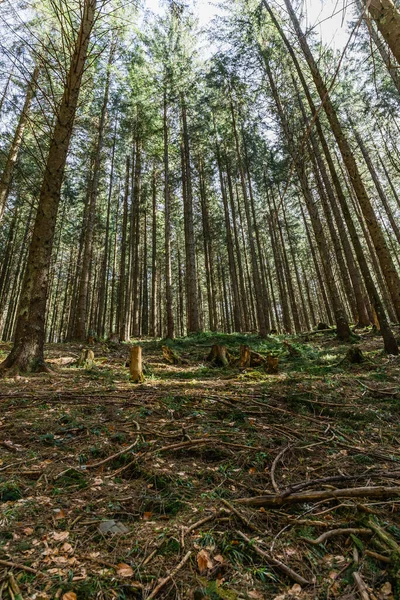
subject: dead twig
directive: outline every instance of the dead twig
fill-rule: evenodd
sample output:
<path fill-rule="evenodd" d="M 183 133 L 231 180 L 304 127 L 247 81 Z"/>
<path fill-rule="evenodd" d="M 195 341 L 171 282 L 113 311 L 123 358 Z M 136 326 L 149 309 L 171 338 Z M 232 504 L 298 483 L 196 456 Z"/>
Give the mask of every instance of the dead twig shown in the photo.
<path fill-rule="evenodd" d="M 341 535 L 355 534 L 364 535 L 370 535 L 373 533 L 369 529 L 363 528 L 339 528 L 329 531 L 325 532 L 315 539 L 311 539 L 303 537 L 300 538 L 309 543 L 315 545 L 321 544 L 333 537 Z"/>
<path fill-rule="evenodd" d="M 391 559 L 388 557 L 370 550 L 365 550 L 364 554 L 381 562 L 383 562 L 387 564 L 390 564 L 391 563 Z"/>
<path fill-rule="evenodd" d="M 147 598 L 147 600 L 151 600 L 156 597 L 158 593 L 167 583 L 173 579 L 177 572 L 179 572 L 189 559 L 193 551 L 188 551 L 178 565 L 171 571 L 169 575 L 161 580 L 159 584 L 155 587 L 151 593 Z"/>
<path fill-rule="evenodd" d="M 221 502 L 232 512 L 236 515 L 239 519 L 243 523 L 251 530 L 259 534 L 263 534 L 263 532 L 254 525 L 243 515 L 230 503 L 225 499 L 221 497 Z"/>
<path fill-rule="evenodd" d="M 370 596 L 368 592 L 367 588 L 359 572 L 353 572 L 353 577 L 361 598 L 363 600 L 370 600 Z"/>
<path fill-rule="evenodd" d="M 240 531 L 235 532 L 245 541 L 249 544 L 254 551 L 265 559 L 270 564 L 281 570 L 283 572 L 294 581 L 299 584 L 304 586 L 306 585 L 310 585 L 311 582 L 307 580 L 302 576 L 297 573 L 285 564 L 271 556 L 269 554 L 253 543 L 253 541 L 243 533 Z"/>
<path fill-rule="evenodd" d="M 118 452 L 100 461 L 91 464 L 87 464 L 85 467 L 86 471 L 88 469 L 96 468 L 105 464 L 126 453 L 133 449 L 137 444 L 139 439 L 140 433 L 139 434 L 140 429 L 140 425 L 136 421 L 132 421 L 135 425 L 137 429 L 138 433 L 137 432 L 137 437 L 134 443 L 125 448 Z"/>
<path fill-rule="evenodd" d="M 280 494 L 280 489 L 276 482 L 275 477 L 275 472 L 278 462 L 291 447 L 292 445 L 290 444 L 280 451 L 282 452 L 277 455 L 272 464 L 270 474 L 272 485 L 276 493 Z"/>
<path fill-rule="evenodd" d="M 0 560 L 0 565 L 17 569 L 18 570 L 22 570 L 31 573 L 45 577 L 48 577 L 45 573 L 19 563 L 15 563 L 10 561 L 2 560 Z"/>
<path fill-rule="evenodd" d="M 362 487 L 327 490 L 322 490 L 292 494 L 288 496 L 284 496 L 280 494 L 275 494 L 238 499 L 236 503 L 251 506 L 266 506 L 271 507 L 280 506 L 284 504 L 294 504 L 308 502 L 315 502 L 323 500 L 329 500 L 348 497 L 351 498 L 357 497 L 372 498 L 386 498 L 400 496 L 400 487 L 392 487 L 376 486 L 374 487 Z"/>

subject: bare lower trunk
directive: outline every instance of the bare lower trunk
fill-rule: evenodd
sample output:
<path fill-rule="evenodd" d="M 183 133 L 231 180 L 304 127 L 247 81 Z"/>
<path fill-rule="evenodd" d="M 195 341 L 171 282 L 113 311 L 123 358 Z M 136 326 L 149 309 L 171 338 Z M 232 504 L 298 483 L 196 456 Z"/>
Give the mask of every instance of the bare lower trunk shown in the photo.
<path fill-rule="evenodd" d="M 38 206 L 22 289 L 18 312 L 14 345 L 9 355 L 2 364 L 2 368 L 10 368 L 27 372 L 45 369 L 44 356 L 45 328 L 45 314 L 48 286 L 49 270 L 61 188 L 69 146 L 88 49 L 90 36 L 95 18 L 96 0 L 86 0 L 83 8 L 82 19 L 70 65 L 62 99 L 57 114 L 56 122 L 51 141 Z"/>

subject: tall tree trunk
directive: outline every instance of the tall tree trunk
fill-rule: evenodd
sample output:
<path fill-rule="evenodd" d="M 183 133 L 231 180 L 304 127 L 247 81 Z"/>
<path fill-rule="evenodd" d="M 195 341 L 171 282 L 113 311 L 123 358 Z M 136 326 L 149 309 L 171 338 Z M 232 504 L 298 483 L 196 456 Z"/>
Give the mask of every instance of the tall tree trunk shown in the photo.
<path fill-rule="evenodd" d="M 191 176 L 189 136 L 187 122 L 187 112 L 185 99 L 183 93 L 181 94 L 182 142 L 182 174 L 185 230 L 185 247 L 186 267 L 185 271 L 186 279 L 187 313 L 187 328 L 188 334 L 195 333 L 200 330 L 199 313 L 197 290 L 197 279 L 196 258 L 194 228 L 193 199 Z"/>
<path fill-rule="evenodd" d="M 131 275 L 130 279 L 132 303 L 131 326 L 131 332 L 136 339 L 140 334 L 140 319 L 139 315 L 140 309 L 140 296 L 139 292 L 140 274 L 140 265 L 139 254 L 141 232 L 140 223 L 140 214 L 142 174 L 142 144 L 140 140 L 136 140 L 136 155 L 134 177 L 132 196 L 131 225 L 130 235 L 131 235 L 130 243 L 131 249 Z"/>
<path fill-rule="evenodd" d="M 3 217 L 12 180 L 14 169 L 22 142 L 25 128 L 28 120 L 29 112 L 32 101 L 37 85 L 37 81 L 39 73 L 39 67 L 37 66 L 34 70 L 31 78 L 28 84 L 24 104 L 19 119 L 15 133 L 8 152 L 0 182 L 0 223 Z"/>
<path fill-rule="evenodd" d="M 104 139 L 104 134 L 110 85 L 111 66 L 113 59 L 114 47 L 112 47 L 110 53 L 108 61 L 103 100 L 100 116 L 94 155 L 93 174 L 89 186 L 87 202 L 88 202 L 87 220 L 86 220 L 81 272 L 79 275 L 79 285 L 77 305 L 75 323 L 73 337 L 76 340 L 84 340 L 86 336 L 88 328 L 88 316 L 90 292 L 90 269 L 92 257 L 94 232 L 97 200 L 100 180 L 100 175 L 102 154 Z"/>
<path fill-rule="evenodd" d="M 391 226 L 398 242 L 400 245 L 400 229 L 388 201 L 369 153 L 357 129 L 354 127 L 354 133 L 357 141 L 374 183 L 380 199 L 384 207 Z"/>
<path fill-rule="evenodd" d="M 400 75 L 398 71 L 398 67 L 393 60 L 386 47 L 386 42 L 382 41 L 377 32 L 374 24 L 369 17 L 368 13 L 365 11 L 361 0 L 356 5 L 358 5 L 364 21 L 371 37 L 386 67 L 396 89 L 400 94 Z"/>
<path fill-rule="evenodd" d="M 292 7 L 290 0 L 285 0 L 285 4 L 289 13 L 301 46 L 302 50 L 310 69 L 317 90 L 323 104 L 326 115 L 341 153 L 342 158 L 350 177 L 356 195 L 362 210 L 385 277 L 397 317 L 400 321 L 400 278 L 397 272 L 384 236 L 378 222 L 360 174 L 356 161 L 330 98 L 329 93 L 320 73 L 305 36 L 302 31 L 298 20 Z M 394 350 L 394 337 L 390 343 Z M 386 4 L 391 0 L 380 0 Z M 376 4 L 379 0 L 371 0 Z"/>
<path fill-rule="evenodd" d="M 165 238 L 164 246 L 165 262 L 165 280 L 166 302 L 167 338 L 174 339 L 174 334 L 173 298 L 172 291 L 172 275 L 171 252 L 171 211 L 170 200 L 169 177 L 169 134 L 167 96 L 167 92 L 165 88 L 163 103 L 163 126 L 164 148 L 164 200 Z"/>
<path fill-rule="evenodd" d="M 152 177 L 152 262 L 151 299 L 150 322 L 150 335 L 155 338 L 157 334 L 157 267 L 158 269 L 157 260 L 157 173 L 154 166 Z"/>
<path fill-rule="evenodd" d="M 113 188 L 114 174 L 115 144 L 116 146 L 116 123 L 115 125 L 111 157 L 110 173 L 107 202 L 107 211 L 105 237 L 102 259 L 99 277 L 100 277 L 99 292 L 99 305 L 97 317 L 97 332 L 100 337 L 104 337 L 107 307 L 108 266 L 110 239 L 110 229 L 111 209 Z"/>
<path fill-rule="evenodd" d="M 232 127 L 234 135 L 236 148 L 241 186 L 246 217 L 252 269 L 252 276 L 254 284 L 255 294 L 255 305 L 257 314 L 258 328 L 260 336 L 265 337 L 267 334 L 268 324 L 266 321 L 266 315 L 264 311 L 263 292 L 261 285 L 261 281 L 254 237 L 254 232 L 248 195 L 240 146 L 236 122 L 235 112 L 232 99 L 230 104 L 232 123 Z"/>
<path fill-rule="evenodd" d="M 141 333 L 143 336 L 147 336 L 149 332 L 149 309 L 148 286 L 148 268 L 147 263 L 148 259 L 147 242 L 147 207 L 146 205 L 144 214 L 143 235 L 143 249 L 142 274 L 141 281 L 143 282 L 142 287 L 142 293 L 141 306 L 142 310 L 141 319 Z"/>
<path fill-rule="evenodd" d="M 227 247 L 229 271 L 232 288 L 233 302 L 233 312 L 234 330 L 239 333 L 242 329 L 240 296 L 234 254 L 234 249 L 230 219 L 226 187 L 226 184 L 224 180 L 220 150 L 215 121 L 215 116 L 213 113 L 214 134 L 215 138 L 216 154 L 218 169 L 220 188 L 222 198 L 224 214 Z"/>
<path fill-rule="evenodd" d="M 2 369 L 14 369 L 26 372 L 46 369 L 44 360 L 45 322 L 45 314 L 48 285 L 48 277 L 61 188 L 85 64 L 87 56 L 90 37 L 96 14 L 96 0 L 86 0 L 83 6 L 81 22 L 77 35 L 61 102 L 57 112 L 56 121 L 50 145 L 39 201 L 20 298 L 14 344 L 11 352 L 1 365 Z"/>
<path fill-rule="evenodd" d="M 226 170 L 229 198 L 229 203 L 231 211 L 234 238 L 233 239 L 236 252 L 237 268 L 237 273 L 239 284 L 240 296 L 241 318 L 240 320 L 241 326 L 240 332 L 244 327 L 244 331 L 248 332 L 250 328 L 249 299 L 247 296 L 245 287 L 243 263 L 243 254 L 240 247 L 236 211 L 233 192 L 232 180 L 229 166 L 225 159 L 226 165 Z M 227 211 L 228 219 L 225 218 L 226 227 L 229 227 L 229 216 Z"/>
<path fill-rule="evenodd" d="M 378 29 L 390 48 L 399 65 L 400 65 L 400 13 L 392 0 L 363 0 L 371 16 L 374 20 Z"/>
<path fill-rule="evenodd" d="M 317 244 L 324 270 L 326 283 L 335 317 L 338 338 L 347 342 L 350 338 L 350 330 L 348 322 L 334 278 L 325 236 L 318 212 L 309 184 L 303 161 L 295 148 L 293 150 L 291 145 L 293 137 L 289 128 L 279 95 L 278 90 L 267 59 L 265 59 L 265 69 L 286 139 L 294 164 L 297 175 L 301 186 Z"/>
<path fill-rule="evenodd" d="M 128 234 L 127 230 L 128 226 L 128 201 L 129 193 L 130 171 L 130 159 L 127 155 L 126 160 L 125 185 L 124 189 L 122 222 L 120 264 L 118 292 L 117 317 L 116 319 L 120 341 L 126 341 L 127 337 L 127 296 L 126 287 L 127 272 L 126 263 L 128 251 Z"/>

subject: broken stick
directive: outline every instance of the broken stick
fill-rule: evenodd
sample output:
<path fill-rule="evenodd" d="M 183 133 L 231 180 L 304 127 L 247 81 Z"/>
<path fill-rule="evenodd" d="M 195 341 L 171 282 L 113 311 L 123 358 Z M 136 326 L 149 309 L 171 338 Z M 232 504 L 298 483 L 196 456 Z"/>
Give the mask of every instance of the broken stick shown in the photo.
<path fill-rule="evenodd" d="M 275 567 L 279 569 L 283 572 L 294 581 L 299 584 L 304 586 L 306 585 L 310 585 L 311 582 L 304 578 L 304 577 L 297 573 L 285 564 L 271 556 L 259 547 L 253 543 L 253 541 L 243 533 L 240 531 L 235 532 L 244 540 L 248 543 L 255 552 L 264 558 L 265 558 L 268 563 Z"/>
<path fill-rule="evenodd" d="M 161 580 L 159 584 L 158 584 L 147 598 L 147 600 L 151 600 L 156 597 L 159 591 L 170 581 L 171 581 L 176 574 L 185 564 L 189 559 L 193 551 L 188 551 L 184 557 L 176 567 L 172 570 L 168 576 Z"/>

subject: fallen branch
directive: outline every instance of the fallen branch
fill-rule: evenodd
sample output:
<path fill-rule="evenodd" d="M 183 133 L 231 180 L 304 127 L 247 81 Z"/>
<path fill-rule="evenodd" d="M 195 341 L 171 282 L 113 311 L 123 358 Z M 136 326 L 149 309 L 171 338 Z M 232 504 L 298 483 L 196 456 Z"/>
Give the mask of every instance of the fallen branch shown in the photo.
<path fill-rule="evenodd" d="M 18 570 L 22 570 L 27 572 L 46 577 L 47 576 L 46 574 L 42 572 L 22 564 L 4 560 L 0 560 L 0 565 L 3 566 L 14 568 Z"/>
<path fill-rule="evenodd" d="M 221 509 L 221 510 L 198 521 L 189 526 L 189 527 L 185 528 L 184 535 L 185 536 L 187 535 L 194 530 L 199 528 L 200 526 L 217 518 L 218 518 L 220 514 L 226 513 L 225 509 Z"/>
<path fill-rule="evenodd" d="M 379 561 L 384 563 L 389 564 L 391 563 L 391 559 L 388 557 L 370 550 L 365 550 L 365 555 L 370 556 L 368 557 L 374 558 Z"/>
<path fill-rule="evenodd" d="M 102 460 L 95 463 L 88 464 L 85 466 L 86 470 L 89 469 L 96 468 L 105 464 L 126 453 L 133 449 L 137 445 L 139 438 L 139 432 L 135 441 L 135 442 L 129 446 L 114 454 Z M 140 425 L 136 421 L 132 421 L 136 426 L 138 433 L 140 429 Z"/>
<path fill-rule="evenodd" d="M 353 577 L 361 598 L 363 600 L 370 600 L 370 596 L 368 592 L 367 588 L 359 572 L 353 572 Z"/>
<path fill-rule="evenodd" d="M 273 462 L 271 468 L 270 474 L 272 485 L 274 489 L 278 494 L 280 493 L 280 489 L 277 484 L 275 478 L 275 472 L 278 462 L 291 447 L 290 443 L 289 445 L 282 449 L 276 457 Z"/>
<path fill-rule="evenodd" d="M 249 544 L 254 551 L 261 556 L 266 559 L 267 562 L 272 565 L 279 569 L 283 572 L 294 581 L 299 584 L 304 586 L 306 585 L 310 585 L 311 582 L 307 580 L 302 576 L 297 573 L 285 564 L 271 556 L 269 554 L 253 543 L 253 541 L 243 533 L 240 531 L 235 532 L 245 541 Z"/>
<path fill-rule="evenodd" d="M 372 535 L 371 529 L 361 528 L 339 528 L 329 531 L 325 532 L 315 539 L 311 539 L 303 537 L 301 538 L 308 543 L 315 545 L 322 544 L 327 540 L 333 537 L 341 535 L 351 534 L 368 535 Z"/>
<path fill-rule="evenodd" d="M 243 523 L 251 530 L 259 534 L 263 533 L 245 517 L 230 503 L 225 499 L 221 497 L 221 502 L 232 512 L 236 515 L 239 519 Z"/>
<path fill-rule="evenodd" d="M 400 556 L 400 547 L 390 534 L 387 533 L 383 528 L 378 525 L 371 519 L 368 522 L 368 526 L 399 558 Z"/>
<path fill-rule="evenodd" d="M 354 481 L 365 478 L 369 479 L 382 477 L 383 478 L 393 478 L 400 477 L 400 471 L 390 472 L 374 472 L 370 469 L 369 471 L 356 475 L 348 475 L 350 476 L 340 475 L 332 476 L 311 480 L 310 481 L 292 485 L 281 493 L 282 497 L 286 497 L 296 492 L 300 491 L 318 484 L 322 484 L 336 482 Z"/>
<path fill-rule="evenodd" d="M 172 570 L 168 576 L 161 580 L 159 584 L 158 584 L 147 598 L 147 600 L 151 600 L 151 599 L 155 598 L 159 591 L 170 581 L 171 581 L 176 574 L 185 564 L 189 559 L 193 551 L 188 551 L 184 557 L 176 567 Z"/>
<path fill-rule="evenodd" d="M 381 498 L 400 497 L 400 487 L 391 487 L 377 486 L 375 487 L 362 487 L 315 491 L 292 494 L 287 496 L 280 494 L 274 494 L 238 499 L 236 503 L 251 506 L 264 506 L 271 507 L 280 506 L 284 504 L 294 504 L 308 502 L 317 502 L 323 500 L 328 500 L 347 497 L 352 498 L 356 497 L 373 498 Z"/>

